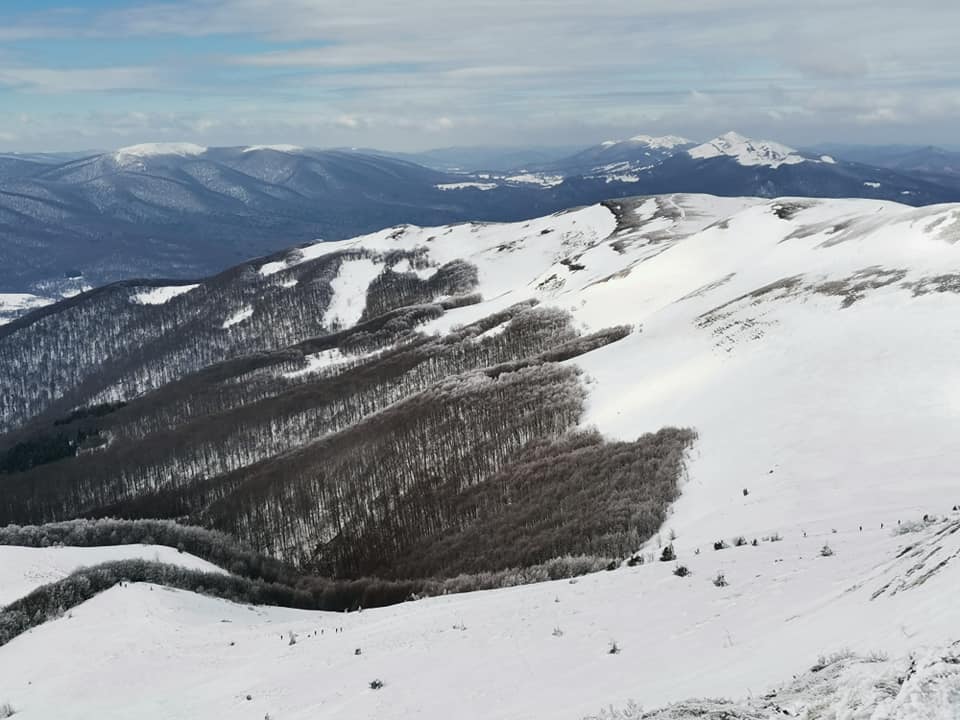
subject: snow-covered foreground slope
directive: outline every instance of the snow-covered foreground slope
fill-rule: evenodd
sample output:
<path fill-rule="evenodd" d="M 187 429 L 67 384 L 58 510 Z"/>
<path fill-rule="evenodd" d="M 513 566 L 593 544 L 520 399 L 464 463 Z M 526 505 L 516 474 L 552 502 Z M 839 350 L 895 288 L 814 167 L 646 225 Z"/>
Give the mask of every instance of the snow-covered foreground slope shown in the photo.
<path fill-rule="evenodd" d="M 80 568 L 93 566 L 102 563 L 130 559 L 139 559 L 177 565 L 189 569 L 211 572 L 223 572 L 220 568 L 188 553 L 181 553 L 171 547 L 150 545 L 125 545 L 106 547 L 57 547 L 39 548 L 0 546 L 0 607 L 28 594 L 38 586 L 60 580 Z"/>
<path fill-rule="evenodd" d="M 142 585 L 117 588 L 0 648 L 0 702 L 11 701 L 24 717 L 359 718 L 577 718 L 632 698 L 648 709 L 694 696 L 756 697 L 841 649 L 902 655 L 960 639 L 960 518 L 951 509 L 959 503 L 960 357 L 960 206 L 916 208 L 869 200 L 766 200 L 677 195 L 613 203 L 508 226 L 472 224 L 428 229 L 406 226 L 347 241 L 310 246 L 259 268 L 282 285 L 289 268 L 346 248 L 364 248 L 372 257 L 340 277 L 333 303 L 341 322 L 353 322 L 363 310 L 346 295 L 371 280 L 374 265 L 391 249 L 421 249 L 428 269 L 461 257 L 475 265 L 484 302 L 451 310 L 426 327 L 437 333 L 529 298 L 570 310 L 577 325 L 590 330 L 630 323 L 633 335 L 571 361 L 585 370 L 590 394 L 586 421 L 611 438 L 629 439 L 667 425 L 694 427 L 698 433 L 679 500 L 661 534 L 644 549 L 646 564 L 566 582 L 432 599 L 348 615 L 257 609 Z M 655 559 L 673 534 L 678 560 L 693 572 L 684 579 Z M 948 517 L 902 536 L 893 532 L 926 514 Z M 906 710 L 890 703 L 881 718 L 944 717 Z M 742 535 L 759 544 L 714 551 L 713 543 Z M 854 709 L 862 699 L 855 688 L 836 701 Z M 944 692 L 960 704 L 955 683 Z M 718 572 L 730 585 L 713 585 Z"/>
<path fill-rule="evenodd" d="M 893 659 L 917 648 L 943 645 L 960 624 L 960 607 L 952 595 L 960 579 L 960 535 L 956 522 L 934 524 L 915 534 L 894 537 L 889 530 L 846 528 L 825 535 L 786 531 L 782 541 L 682 554 L 692 574 L 684 579 L 673 575 L 673 563 L 654 563 L 567 581 L 419 601 L 358 613 L 320 613 L 245 606 L 147 585 L 116 587 L 61 618 L 31 631 L 0 650 L 0 690 L 25 718 L 273 718 L 287 720 L 317 718 L 580 718 L 610 704 L 621 706 L 631 698 L 648 709 L 689 697 L 714 696 L 740 698 L 758 695 L 815 665 L 820 657 L 844 650 L 888 653 Z M 899 588 L 934 569 L 938 561 L 923 559 L 931 553 L 948 563 L 921 582 Z M 730 585 L 715 588 L 712 578 L 722 570 Z M 819 555 L 825 541 L 830 543 L 834 556 Z M 385 684 L 379 691 L 368 687 L 377 678 Z M 609 642 L 616 642 L 621 652 L 609 654 Z M 858 702 L 853 688 L 843 702 Z M 940 716 L 892 714 L 883 718 Z M 794 699 L 794 711 L 810 700 Z M 898 558 L 908 544 L 917 547 Z"/>

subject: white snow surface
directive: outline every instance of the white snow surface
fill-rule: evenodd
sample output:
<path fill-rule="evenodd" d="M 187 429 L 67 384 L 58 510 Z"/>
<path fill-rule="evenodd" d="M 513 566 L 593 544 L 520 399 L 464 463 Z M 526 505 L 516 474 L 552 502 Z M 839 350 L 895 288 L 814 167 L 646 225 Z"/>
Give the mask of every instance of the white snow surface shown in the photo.
<path fill-rule="evenodd" d="M 252 317 L 254 312 L 253 308 L 249 306 L 245 306 L 226 318 L 222 324 L 222 329 L 227 329 L 244 321 Z"/>
<path fill-rule="evenodd" d="M 355 363 L 371 357 L 374 353 L 355 355 L 346 354 L 337 348 L 333 348 L 305 356 L 305 363 L 302 368 L 283 374 L 284 378 L 294 378 L 317 373 L 351 363 Z"/>
<path fill-rule="evenodd" d="M 797 164 L 807 161 L 796 150 L 772 141 L 753 140 L 734 132 L 730 132 L 688 150 L 691 157 L 698 159 L 711 158 L 727 156 L 735 158 L 740 165 L 749 166 L 764 166 L 776 168 L 782 165 Z"/>
<path fill-rule="evenodd" d="M 846 650 L 902 654 L 938 644 L 960 624 L 960 604 L 953 601 L 960 565 L 953 563 L 921 585 L 891 595 L 871 596 L 893 578 L 905 578 L 918 557 L 895 558 L 905 546 L 919 541 L 925 554 L 940 545 L 943 557 L 959 552 L 957 534 L 937 537 L 948 525 L 938 524 L 915 536 L 897 537 L 876 527 L 804 536 L 794 527 L 780 541 L 716 551 L 702 544 L 699 556 L 682 535 L 676 542 L 692 574 L 685 579 L 673 576 L 674 564 L 656 562 L 568 581 L 431 599 L 349 614 L 250 607 L 144 584 L 115 588 L 0 648 L 0 677 L 5 695 L 26 720 L 38 718 L 282 718 L 289 720 L 340 718 L 488 720 L 492 718 L 581 718 L 609 704 L 623 705 L 632 697 L 649 709 L 691 696 L 747 698 L 814 666 L 819 656 Z M 718 589 L 710 580 L 722 570 L 730 585 Z M 819 556 L 825 540 L 835 549 L 832 557 Z M 938 715 L 881 715 L 899 720 Z M 622 649 L 618 655 L 606 652 L 612 640 Z M 367 687 L 376 678 L 385 684 L 378 692 Z M 295 646 L 287 643 L 290 630 L 299 637 Z"/>
<path fill-rule="evenodd" d="M 0 607 L 28 594 L 39 586 L 60 580 L 80 568 L 93 566 L 105 562 L 132 559 L 141 559 L 176 565 L 195 570 L 224 573 L 221 568 L 188 553 L 181 553 L 171 547 L 151 545 L 122 545 L 106 547 L 54 547 L 40 548 L 9 546 L 0 546 Z M 0 689 L 4 684 L 0 680 Z"/>
<path fill-rule="evenodd" d="M 138 304 L 151 305 L 158 305 L 165 304 L 174 298 L 184 294 L 198 287 L 200 284 L 185 285 L 154 287 L 147 289 L 132 296 L 131 301 Z"/>
<path fill-rule="evenodd" d="M 472 182 L 466 181 L 468 182 L 447 183 L 434 185 L 436 188 L 442 191 L 449 191 L 467 189 L 475 189 L 485 191 L 494 189 L 499 186 L 495 183 L 486 183 Z"/>
<path fill-rule="evenodd" d="M 63 298 L 68 298 L 76 296 L 93 289 L 93 286 L 85 283 L 79 283 L 81 284 L 65 290 L 61 293 Z"/>
<path fill-rule="evenodd" d="M 611 174 L 604 177 L 606 183 L 619 182 L 626 182 L 626 183 L 639 181 L 639 176 L 635 174 Z"/>
<path fill-rule="evenodd" d="M 0 325 L 8 323 L 29 311 L 50 304 L 55 301 L 54 299 L 27 293 L 0 293 Z"/>
<path fill-rule="evenodd" d="M 369 285 L 383 270 L 382 264 L 368 258 L 355 258 L 346 260 L 341 264 L 338 274 L 331 283 L 333 297 L 326 311 L 325 320 L 328 326 L 346 328 L 358 323 L 366 306 L 366 292 Z"/>
<path fill-rule="evenodd" d="M 300 146 L 287 144 L 275 144 L 271 145 L 255 145 L 244 148 L 243 152 L 246 153 L 265 150 L 270 150 L 278 152 L 291 153 L 295 153 L 303 150 L 304 148 Z"/>
<path fill-rule="evenodd" d="M 538 173 L 521 173 L 504 177 L 503 180 L 511 183 L 528 184 L 538 185 L 544 187 L 553 187 L 562 183 L 565 178 L 561 175 L 554 175 Z"/>
<path fill-rule="evenodd" d="M 683 137 L 674 135 L 658 136 L 654 136 L 643 134 L 630 137 L 627 142 L 644 145 L 658 149 L 671 149 L 678 146 L 689 144 L 693 141 Z"/>
<path fill-rule="evenodd" d="M 528 221 L 504 224 L 468 223 L 437 228 L 425 228 L 409 225 L 387 229 L 353 239 L 318 243 L 299 250 L 286 261 L 286 267 L 344 250 L 361 249 L 381 253 L 427 247 L 432 264 L 438 266 L 462 258 L 476 265 L 480 278 L 480 291 L 490 302 L 461 309 L 444 317 L 463 317 L 463 311 L 491 314 L 492 307 L 519 301 L 535 294 L 529 286 L 541 272 L 566 271 L 559 261 L 575 251 L 589 247 L 609 237 L 616 227 L 615 217 L 605 206 L 596 205 Z M 339 302 L 356 306 L 366 303 L 362 293 L 382 268 L 371 260 L 356 268 L 349 267 L 360 261 L 345 262 L 336 281 L 342 291 L 335 286 L 334 306 Z M 352 315 L 359 317 L 364 307 L 359 307 Z M 343 315 L 337 308 L 332 315 Z"/>
<path fill-rule="evenodd" d="M 623 323 L 635 328 L 629 337 L 570 361 L 583 369 L 589 393 L 585 424 L 614 439 L 630 439 L 671 424 L 697 430 L 680 496 L 660 535 L 641 549 L 648 563 L 577 580 L 438 598 L 346 615 L 248 607 L 143 585 L 116 588 L 0 648 L 0 696 L 26 718 L 340 718 L 578 718 L 633 698 L 649 709 L 691 697 L 752 698 L 810 668 L 821 653 L 882 651 L 897 659 L 960 639 L 960 524 L 958 483 L 960 412 L 960 204 L 916 208 L 878 200 L 765 199 L 670 195 L 613 203 L 593 206 L 521 223 L 393 228 L 350 240 L 312 245 L 289 255 L 282 268 L 346 249 L 364 250 L 371 256 L 343 262 L 329 314 L 347 326 L 363 315 L 365 289 L 383 268 L 377 254 L 424 249 L 433 267 L 460 257 L 476 264 L 483 303 L 452 310 L 423 329 L 440 332 L 530 298 L 571 311 L 575 325 L 591 331 Z M 919 689 L 873 718 L 936 718 Z M 876 686 L 853 668 L 838 713 L 806 716 L 855 718 L 858 694 Z M 673 532 L 678 559 L 693 572 L 684 579 L 655 559 Z M 714 551 L 713 542 L 741 535 L 760 544 Z M 291 629 L 301 637 L 292 647 L 282 635 Z M 730 583 L 724 588 L 710 582 L 720 571 Z M 947 678 L 943 698 L 958 698 Z M 623 651 L 607 654 L 611 640 Z"/>
<path fill-rule="evenodd" d="M 319 239 L 317 242 L 304 248 L 297 248 L 292 251 L 282 260 L 269 262 L 260 267 L 259 271 L 262 276 L 269 276 L 293 266 L 304 263 L 326 254 L 322 249 L 329 244 Z"/>
<path fill-rule="evenodd" d="M 636 145 L 641 145 L 652 149 L 669 150 L 684 145 L 689 145 L 694 144 L 692 140 L 676 135 L 654 136 L 647 134 L 639 134 L 623 140 L 608 140 L 600 143 L 600 147 L 608 149 L 615 146 Z"/>
<path fill-rule="evenodd" d="M 190 143 L 145 143 L 121 148 L 114 153 L 115 160 L 121 163 L 132 158 L 144 158 L 168 155 L 186 157 L 204 154 L 208 148 Z"/>
<path fill-rule="evenodd" d="M 413 266 L 406 257 L 398 262 L 391 268 L 394 272 L 401 273 L 412 273 L 417 275 L 420 279 L 425 280 L 435 275 L 438 269 L 437 267 L 418 268 Z"/>

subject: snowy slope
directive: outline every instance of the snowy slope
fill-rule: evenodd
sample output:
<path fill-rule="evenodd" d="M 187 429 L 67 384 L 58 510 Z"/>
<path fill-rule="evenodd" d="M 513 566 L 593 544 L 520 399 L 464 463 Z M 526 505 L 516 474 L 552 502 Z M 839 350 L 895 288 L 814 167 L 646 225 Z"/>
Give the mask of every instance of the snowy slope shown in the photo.
<path fill-rule="evenodd" d="M 431 267 L 463 257 L 477 266 L 482 303 L 450 311 L 426 328 L 438 333 L 529 297 L 569 310 L 586 330 L 630 323 L 633 335 L 578 358 L 590 391 L 586 423 L 610 437 L 631 439 L 666 425 L 691 426 L 699 432 L 678 503 L 660 535 L 643 548 L 646 564 L 566 582 L 432 599 L 348 615 L 246 607 L 143 585 L 114 589 L 0 649 L 0 701 L 11 701 L 24 717 L 359 718 L 577 718 L 634 699 L 648 709 L 694 696 L 754 697 L 812 667 L 819 656 L 844 650 L 888 652 L 894 665 L 877 664 L 878 679 L 908 653 L 960 640 L 960 607 L 953 596 L 960 580 L 960 499 L 955 471 L 960 462 L 960 375 L 955 358 L 960 354 L 960 205 L 913 208 L 872 200 L 759 199 L 677 195 L 619 201 L 511 225 L 402 226 L 347 241 L 308 246 L 260 268 L 268 276 L 348 247 L 376 253 L 424 248 Z M 358 293 L 374 276 L 373 261 L 353 261 L 342 274 L 333 307 L 344 324 L 361 316 Z M 693 574 L 681 579 L 655 557 L 674 532 L 677 555 Z M 833 701 L 848 718 L 870 684 L 866 680 Z M 742 535 L 758 544 L 715 551 L 712 543 Z M 891 703 L 882 718 L 932 717 Z M 292 629 L 300 638 L 294 646 L 283 636 Z M 374 692 L 367 685 L 378 677 L 386 684 Z M 719 571 L 730 585 L 713 586 Z M 623 651 L 607 653 L 611 640 Z"/>
<path fill-rule="evenodd" d="M 54 302 L 53 299 L 26 293 L 0 293 L 0 325 L 4 324 L 13 320 L 29 311 Z"/>
<path fill-rule="evenodd" d="M 8 546 L 0 546 L 0 607 L 24 596 L 39 586 L 59 580 L 80 568 L 117 560 L 140 559 L 178 565 L 186 568 L 208 572 L 224 572 L 219 568 L 188 553 L 181 553 L 171 547 L 150 545 L 124 545 L 119 546 L 87 548 L 83 547 L 61 547 L 35 548 Z"/>
<path fill-rule="evenodd" d="M 477 265 L 480 276 L 480 289 L 486 299 L 495 299 L 506 293 L 518 299 L 532 296 L 531 285 L 539 272 L 551 269 L 564 257 L 592 246 L 609 237 L 616 227 L 615 215 L 602 204 L 523 222 L 507 224 L 468 223 L 437 228 L 424 228 L 406 225 L 343 241 L 317 243 L 290 253 L 285 262 L 273 261 L 261 267 L 261 274 L 272 274 L 280 269 L 351 248 L 362 248 L 378 252 L 425 247 L 429 249 L 429 258 L 436 267 L 460 258 Z M 339 288 L 335 288 L 335 302 L 348 302 L 377 275 L 369 264 L 355 261 L 349 264 Z M 350 297 L 342 298 L 345 291 Z"/>
<path fill-rule="evenodd" d="M 188 285 L 168 286 L 153 287 L 137 294 L 132 297 L 131 301 L 139 304 L 152 305 L 157 305 L 164 304 L 176 297 L 194 289 L 199 286 L 195 284 Z"/>
<path fill-rule="evenodd" d="M 776 142 L 753 140 L 732 131 L 688 150 L 689 155 L 696 159 L 706 159 L 726 156 L 734 158 L 741 166 L 764 166 L 776 168 L 782 165 L 798 164 L 807 161 L 796 150 Z"/>
<path fill-rule="evenodd" d="M 686 239 L 620 277 L 584 291 L 577 315 L 589 324 L 632 322 L 642 324 L 643 332 L 583 358 L 580 364 L 596 380 L 589 420 L 613 436 L 632 436 L 641 428 L 677 423 L 696 426 L 701 436 L 690 467 L 690 486 L 678 504 L 673 524 L 680 533 L 694 531 L 705 536 L 770 530 L 788 521 L 822 529 L 836 523 L 892 522 L 896 512 L 936 510 L 959 501 L 952 467 L 958 458 L 951 438 L 958 425 L 957 374 L 952 358 L 960 338 L 951 317 L 960 306 L 953 279 L 960 267 L 955 241 L 960 225 L 960 210 L 954 206 L 917 210 L 866 201 L 800 202 L 792 220 L 778 218 L 776 201 L 757 205 Z M 797 277 L 793 289 L 779 285 Z"/>
<path fill-rule="evenodd" d="M 116 161 L 121 164 L 128 161 L 132 158 L 147 158 L 167 155 L 185 157 L 201 155 L 207 151 L 206 147 L 190 143 L 146 143 L 118 149 L 114 154 Z"/>
<path fill-rule="evenodd" d="M 624 340 L 575 360 L 592 380 L 587 422 L 611 437 L 627 439 L 666 425 L 695 427 L 701 436 L 690 463 L 690 481 L 670 524 L 683 534 L 696 533 L 698 542 L 736 533 L 768 533 L 787 522 L 821 532 L 836 523 L 855 525 L 895 521 L 897 513 L 936 511 L 960 502 L 953 469 L 960 460 L 954 437 L 960 423 L 960 376 L 954 359 L 960 352 L 960 335 L 954 319 L 960 308 L 960 205 L 917 208 L 870 200 L 757 199 L 675 195 L 611 205 L 621 216 L 600 205 L 515 225 L 465 225 L 428 229 L 406 226 L 347 241 L 318 244 L 292 254 L 284 266 L 349 247 L 381 251 L 426 247 L 437 266 L 460 256 L 477 265 L 484 303 L 449 312 L 429 327 L 440 332 L 531 297 L 570 310 L 579 325 L 593 330 L 626 323 L 642 329 Z M 334 302 L 346 308 L 349 299 L 338 293 Z M 355 282 L 343 285 L 354 298 Z"/>
<path fill-rule="evenodd" d="M 623 140 L 607 140 L 595 146 L 587 148 L 571 156 L 532 168 L 539 171 L 559 173 L 560 177 L 583 176 L 591 178 L 608 178 L 612 181 L 620 179 L 626 183 L 636 180 L 622 180 L 631 174 L 648 170 L 674 155 L 692 147 L 697 143 L 677 135 L 655 136 L 640 134 Z"/>
<path fill-rule="evenodd" d="M 896 537 L 876 528 L 805 537 L 793 528 L 780 541 L 685 557 L 693 575 L 681 579 L 672 574 L 673 564 L 660 562 L 581 578 L 513 589 L 431 599 L 358 613 L 322 613 L 250 607 L 146 585 L 116 587 L 61 618 L 36 629 L 0 649 L 0 688 L 25 718 L 264 718 L 303 720 L 311 718 L 581 718 L 609 704 L 620 706 L 633 699 L 648 709 L 691 696 L 753 697 L 814 665 L 819 657 L 848 649 L 863 653 L 882 652 L 896 658 L 915 648 L 940 645 L 960 621 L 960 608 L 951 598 L 960 577 L 960 564 L 953 563 L 918 587 L 869 599 L 893 577 L 904 577 L 918 558 L 895 558 L 902 547 L 920 541 L 924 554 L 939 546 L 944 557 L 957 555 L 959 542 L 955 524 L 937 524 L 916 535 Z M 710 582 L 720 569 L 730 584 L 719 589 Z M 818 551 L 828 539 L 836 553 L 825 559 Z M 367 687 L 376 678 L 385 684 L 378 692 Z M 622 649 L 618 655 L 607 653 L 612 640 Z M 297 634 L 297 644 L 289 645 L 288 632 Z"/>
<path fill-rule="evenodd" d="M 688 145 L 692 143 L 689 139 L 675 135 L 657 136 L 652 136 L 645 134 L 641 134 L 629 138 L 626 142 L 647 146 L 651 148 L 662 149 L 672 149 L 679 146 Z"/>
<path fill-rule="evenodd" d="M 295 153 L 303 150 L 304 148 L 300 146 L 288 144 L 276 144 L 272 145 L 260 145 L 248 146 L 243 149 L 242 153 L 249 153 L 264 150 L 269 150 L 286 153 Z"/>

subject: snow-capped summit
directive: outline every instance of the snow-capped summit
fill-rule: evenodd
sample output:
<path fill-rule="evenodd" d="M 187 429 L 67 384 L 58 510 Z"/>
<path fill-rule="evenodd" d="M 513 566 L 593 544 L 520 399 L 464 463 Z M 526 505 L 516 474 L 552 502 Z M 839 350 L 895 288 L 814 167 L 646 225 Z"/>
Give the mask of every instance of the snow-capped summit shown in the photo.
<path fill-rule="evenodd" d="M 655 136 L 644 134 L 639 134 L 624 140 L 607 140 L 599 144 L 599 148 L 625 147 L 641 145 L 651 149 L 664 150 L 670 150 L 682 146 L 695 144 L 692 140 L 675 135 Z"/>
<path fill-rule="evenodd" d="M 727 156 L 735 158 L 741 166 L 764 166 L 774 168 L 784 165 L 798 164 L 807 161 L 796 150 L 776 142 L 750 139 L 732 131 L 688 150 L 689 155 L 696 159 L 704 159 Z"/>
<path fill-rule="evenodd" d="M 652 148 L 661 149 L 672 149 L 679 146 L 694 144 L 691 140 L 683 137 L 674 135 L 658 136 L 652 136 L 644 134 L 640 134 L 629 138 L 626 142 L 637 144 L 642 144 Z"/>
<path fill-rule="evenodd" d="M 565 176 L 573 176 L 580 175 L 609 182 L 620 181 L 635 181 L 639 173 L 647 172 L 667 159 L 694 145 L 692 141 L 676 135 L 656 136 L 641 134 L 620 140 L 608 140 L 568 157 L 545 165 L 536 169 Z"/>
<path fill-rule="evenodd" d="M 121 148 L 114 153 L 114 158 L 119 162 L 132 158 L 142 159 L 142 158 L 168 155 L 173 156 L 186 157 L 200 155 L 207 152 L 207 148 L 193 143 L 145 143 Z"/>

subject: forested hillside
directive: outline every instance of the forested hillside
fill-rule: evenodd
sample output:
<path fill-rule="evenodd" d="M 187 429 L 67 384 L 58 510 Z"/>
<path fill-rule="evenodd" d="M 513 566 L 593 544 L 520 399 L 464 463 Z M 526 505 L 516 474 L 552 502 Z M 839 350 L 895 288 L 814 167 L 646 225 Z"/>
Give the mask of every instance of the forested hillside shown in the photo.
<path fill-rule="evenodd" d="M 446 717 L 454 705 L 471 717 L 585 716 L 613 703 L 606 716 L 701 696 L 756 698 L 736 704 L 693 700 L 660 713 L 823 713 L 823 708 L 886 707 L 895 715 L 920 694 L 909 652 L 954 641 L 960 532 L 956 472 L 960 206 L 913 207 L 882 201 L 668 195 L 620 200 L 511 225 L 401 226 L 349 240 L 299 247 L 190 284 L 128 282 L 35 310 L 0 332 L 0 382 L 19 389 L 4 396 L 0 470 L 0 565 L 20 596 L 0 613 L 0 664 L 16 712 L 52 715 L 67 701 L 83 715 L 103 715 L 102 668 L 111 672 L 110 703 L 168 697 L 167 716 L 202 717 L 246 708 L 259 716 Z M 933 659 L 918 718 L 956 686 L 946 653 Z M 795 675 L 800 682 L 757 700 L 756 690 Z M 865 655 L 869 666 L 844 661 L 848 649 Z"/>
<path fill-rule="evenodd" d="M 254 551 L 331 578 L 425 579 L 538 566 L 557 558 L 588 554 L 599 565 L 627 555 L 663 523 L 693 437 L 691 430 L 670 430 L 618 444 L 579 430 L 588 391 L 575 359 L 630 335 L 631 325 L 585 328 L 556 303 L 542 303 L 562 285 L 554 271 L 537 283 L 533 294 L 513 291 L 511 273 L 575 267 L 574 255 L 609 240 L 618 222 L 612 210 L 599 206 L 513 226 L 466 225 L 429 231 L 403 227 L 353 241 L 305 247 L 232 269 L 207 281 L 185 285 L 124 282 L 37 311 L 0 329 L 0 375 L 13 392 L 3 395 L 2 418 L 7 432 L 0 441 L 0 523 L 41 524 L 81 517 L 166 518 L 222 530 Z M 506 536 L 513 537 L 510 554 L 499 551 Z"/>
<path fill-rule="evenodd" d="M 568 555 L 588 555 L 596 565 L 627 556 L 664 525 L 700 424 L 687 419 L 704 407 L 667 402 L 698 382 L 700 363 L 735 373 L 743 348 L 775 332 L 782 313 L 809 312 L 829 323 L 885 292 L 915 313 L 955 292 L 948 254 L 959 225 L 955 206 L 916 209 L 871 201 L 766 200 L 677 195 L 617 201 L 510 225 L 470 224 L 432 228 L 403 226 L 345 241 L 300 247 L 189 285 L 122 283 L 37 310 L 0 330 L 0 383 L 14 391 L 3 395 L 0 453 L 0 523 L 48 523 L 80 517 L 167 518 L 221 530 L 256 552 L 331 578 L 425 579 L 537 566 Z M 655 383 L 648 365 L 666 349 L 658 317 L 675 317 L 665 326 L 687 328 L 690 338 L 670 349 L 677 374 Z M 912 232 L 921 251 L 905 266 L 896 238 Z M 660 411 L 629 419 L 637 407 L 658 407 Z"/>

